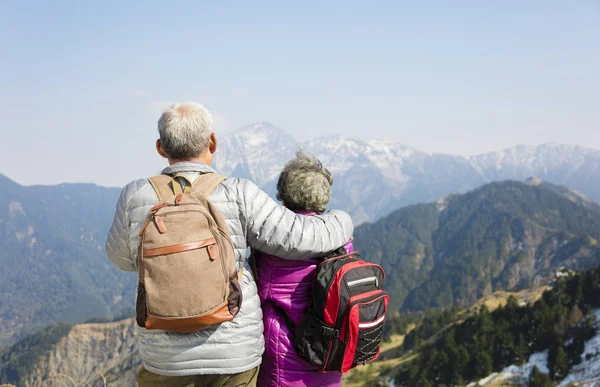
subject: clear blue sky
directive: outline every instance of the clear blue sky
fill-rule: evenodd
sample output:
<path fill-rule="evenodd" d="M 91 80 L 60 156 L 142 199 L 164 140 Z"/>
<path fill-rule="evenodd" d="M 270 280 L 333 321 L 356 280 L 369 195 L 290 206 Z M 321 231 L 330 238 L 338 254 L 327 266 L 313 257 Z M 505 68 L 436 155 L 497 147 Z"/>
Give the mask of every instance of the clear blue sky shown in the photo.
<path fill-rule="evenodd" d="M 2 134 L 0 172 L 24 184 L 87 181 L 120 186 L 132 179 L 156 172 L 163 163 L 153 152 L 157 120 L 162 106 L 170 101 L 198 100 L 216 113 L 218 134 L 255 121 L 270 121 L 300 140 L 332 133 L 363 139 L 386 137 L 426 151 L 469 154 L 501 149 L 518 143 L 535 144 L 546 142 L 577 143 L 600 149 L 600 1 L 301 1 L 176 1 L 10 1 L 0 1 L 0 107 Z"/>

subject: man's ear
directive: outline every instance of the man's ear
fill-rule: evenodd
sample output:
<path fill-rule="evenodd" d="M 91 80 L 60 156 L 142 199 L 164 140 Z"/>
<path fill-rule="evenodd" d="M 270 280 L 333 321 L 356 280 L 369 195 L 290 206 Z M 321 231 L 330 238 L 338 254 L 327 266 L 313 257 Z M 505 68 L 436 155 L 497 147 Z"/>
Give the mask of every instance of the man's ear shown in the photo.
<path fill-rule="evenodd" d="M 209 146 L 208 148 L 211 154 L 213 154 L 216 152 L 218 143 L 217 138 L 215 133 L 213 132 L 210 137 L 209 142 Z"/>
<path fill-rule="evenodd" d="M 156 147 L 158 154 L 164 158 L 168 158 L 168 157 L 164 151 L 162 147 L 161 141 L 162 140 L 158 139 L 156 141 Z"/>

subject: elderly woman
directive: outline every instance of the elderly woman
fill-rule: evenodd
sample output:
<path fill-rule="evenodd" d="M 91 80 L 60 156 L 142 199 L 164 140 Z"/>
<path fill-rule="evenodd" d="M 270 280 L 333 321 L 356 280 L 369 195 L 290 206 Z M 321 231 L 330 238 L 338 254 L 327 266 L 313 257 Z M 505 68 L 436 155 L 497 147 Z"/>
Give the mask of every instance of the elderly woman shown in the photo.
<path fill-rule="evenodd" d="M 297 261 L 276 257 L 260 252 L 255 252 L 258 288 L 263 310 L 265 349 L 259 374 L 257 386 L 282 386 L 340 386 L 341 374 L 337 372 L 322 373 L 296 353 L 293 344 L 293 335 L 290 325 L 297 324 L 310 302 L 313 275 L 321 259 L 314 259 L 307 261 Z M 283 205 L 298 214 L 311 216 L 323 213 L 330 198 L 333 178 L 330 172 L 322 166 L 318 160 L 298 151 L 296 158 L 286 164 L 277 182 L 277 199 L 281 200 Z M 349 243 L 344 247 L 350 252 L 353 246 Z"/>

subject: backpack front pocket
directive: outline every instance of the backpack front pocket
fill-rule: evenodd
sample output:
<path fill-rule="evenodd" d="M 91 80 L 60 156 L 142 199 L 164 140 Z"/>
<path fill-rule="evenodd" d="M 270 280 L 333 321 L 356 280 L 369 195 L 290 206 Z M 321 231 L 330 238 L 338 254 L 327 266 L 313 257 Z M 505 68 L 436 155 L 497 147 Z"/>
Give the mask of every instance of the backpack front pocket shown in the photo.
<path fill-rule="evenodd" d="M 157 317 L 179 318 L 197 316 L 210 311 L 226 302 L 228 278 L 226 278 L 221 260 L 218 255 L 218 247 L 215 238 L 209 238 L 205 240 L 144 251 L 144 280 L 148 314 Z"/>
<path fill-rule="evenodd" d="M 358 326 L 358 336 L 355 359 L 354 360 L 354 365 L 363 364 L 369 361 L 374 360 L 379 353 L 379 344 L 381 340 L 383 332 L 383 322 L 385 317 L 383 314 L 381 317 L 374 321 L 359 323 Z"/>
<path fill-rule="evenodd" d="M 342 373 L 346 372 L 358 365 L 375 360 L 379 354 L 379 346 L 383 330 L 383 325 L 389 299 L 387 295 L 380 291 L 369 296 L 351 300 L 346 321 L 342 329 L 342 333 L 346 338 L 347 345 L 343 360 L 342 369 Z"/>

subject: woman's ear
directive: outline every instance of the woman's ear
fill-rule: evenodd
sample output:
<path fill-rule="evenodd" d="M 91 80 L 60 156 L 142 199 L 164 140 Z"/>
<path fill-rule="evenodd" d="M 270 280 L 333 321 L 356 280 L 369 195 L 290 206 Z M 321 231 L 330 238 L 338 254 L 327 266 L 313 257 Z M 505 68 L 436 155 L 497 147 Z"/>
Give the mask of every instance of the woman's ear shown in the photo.
<path fill-rule="evenodd" d="M 162 140 L 158 139 L 156 141 L 156 148 L 159 155 L 164 158 L 168 158 L 168 157 L 164 151 L 162 147 L 161 141 Z"/>

